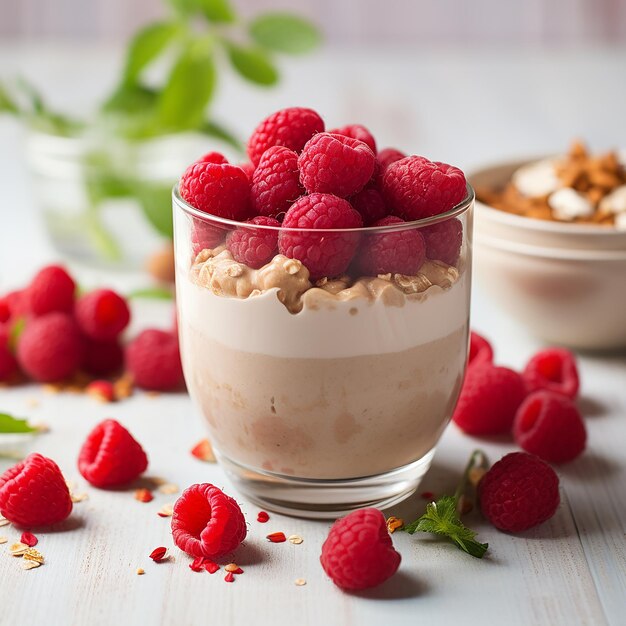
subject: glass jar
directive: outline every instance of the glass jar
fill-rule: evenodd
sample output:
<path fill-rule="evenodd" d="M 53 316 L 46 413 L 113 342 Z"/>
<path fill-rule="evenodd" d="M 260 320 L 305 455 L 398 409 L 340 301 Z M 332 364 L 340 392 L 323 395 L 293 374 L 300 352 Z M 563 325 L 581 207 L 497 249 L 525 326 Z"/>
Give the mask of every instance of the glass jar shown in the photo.
<path fill-rule="evenodd" d="M 174 218 L 177 298 L 182 359 L 188 389 L 206 422 L 217 458 L 242 493 L 266 509 L 307 517 L 332 517 L 363 506 L 387 507 L 413 493 L 429 466 L 437 443 L 455 408 L 466 368 L 469 326 L 473 192 L 469 186 L 466 199 L 447 213 L 422 220 L 379 227 L 336 230 L 306 230 L 239 223 L 210 216 L 186 204 L 174 189 Z M 303 262 L 279 253 L 301 247 L 310 251 L 333 250 L 342 258 L 337 277 L 312 276 Z M 236 244 L 244 237 L 255 237 L 256 257 L 250 261 Z M 381 251 L 395 249 L 402 254 L 385 256 Z"/>
<path fill-rule="evenodd" d="M 71 260 L 115 270 L 135 270 L 141 268 L 151 254 L 162 248 L 172 238 L 171 187 L 190 162 L 209 149 L 207 138 L 193 135 L 174 135 L 135 142 L 117 137 L 85 134 L 79 137 L 64 137 L 31 130 L 26 137 L 26 157 L 33 184 L 33 192 L 53 244 L 61 255 Z"/>

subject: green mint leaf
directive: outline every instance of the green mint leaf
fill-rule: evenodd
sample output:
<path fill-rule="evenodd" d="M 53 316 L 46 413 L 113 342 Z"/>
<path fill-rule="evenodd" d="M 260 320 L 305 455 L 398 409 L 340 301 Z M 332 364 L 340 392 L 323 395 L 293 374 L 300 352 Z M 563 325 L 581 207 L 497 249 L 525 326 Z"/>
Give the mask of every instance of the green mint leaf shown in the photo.
<path fill-rule="evenodd" d="M 135 83 L 142 70 L 146 67 L 162 53 L 175 38 L 180 30 L 179 26 L 176 22 L 168 21 L 152 23 L 141 30 L 134 36 L 129 45 L 124 72 L 124 81 L 127 83 Z"/>
<path fill-rule="evenodd" d="M 236 150 L 240 153 L 242 153 L 243 149 L 241 141 L 225 127 L 212 120 L 207 120 L 198 128 L 199 132 L 219 140 L 222 141 Z"/>
<path fill-rule="evenodd" d="M 12 325 L 9 332 L 8 343 L 9 350 L 14 353 L 15 353 L 19 339 L 26 326 L 26 317 L 19 317 Z"/>
<path fill-rule="evenodd" d="M 135 190 L 135 194 L 140 204 L 144 215 L 157 232 L 166 237 L 171 239 L 173 235 L 172 200 L 172 190 L 170 185 L 144 184 L 137 183 Z"/>
<path fill-rule="evenodd" d="M 476 533 L 464 526 L 457 515 L 455 498 L 448 496 L 444 496 L 436 502 L 428 503 L 425 514 L 417 520 L 403 527 L 403 531 L 413 534 L 417 532 L 425 532 L 440 535 L 448 538 L 460 549 L 477 558 L 482 558 L 488 549 L 488 545 L 475 541 Z"/>
<path fill-rule="evenodd" d="M 213 95 L 216 83 L 216 71 L 209 46 L 203 41 L 198 41 L 186 49 L 175 63 L 165 86 L 160 95 L 157 111 L 158 121 L 162 129 L 174 131 L 186 130 L 199 127 L 203 123 L 205 110 Z"/>
<path fill-rule="evenodd" d="M 259 85 L 270 86 L 277 83 L 279 77 L 278 72 L 267 53 L 258 48 L 240 46 L 231 42 L 227 42 L 227 52 L 232 65 L 237 72 L 244 78 Z"/>
<path fill-rule="evenodd" d="M 36 432 L 37 429 L 28 424 L 27 420 L 17 418 L 5 413 L 0 413 L 0 433 L 4 434 L 11 433 L 29 433 Z"/>
<path fill-rule="evenodd" d="M 173 291 L 163 288 L 154 287 L 154 288 L 137 289 L 126 295 L 130 299 L 150 299 L 173 300 L 174 296 Z"/>
<path fill-rule="evenodd" d="M 210 21 L 216 23 L 233 23 L 236 19 L 236 14 L 233 9 L 229 0 L 194 0 L 202 14 Z"/>
<path fill-rule="evenodd" d="M 0 113 L 5 113 L 16 114 L 16 115 L 20 113 L 20 109 L 16 101 L 12 97 L 9 92 L 8 88 L 4 85 L 0 83 Z"/>
<path fill-rule="evenodd" d="M 272 51 L 290 54 L 301 54 L 309 52 L 318 46 L 322 39 L 318 30 L 313 24 L 302 18 L 289 13 L 279 12 L 273 12 L 258 16 L 250 23 L 249 28 L 250 35 L 257 44 Z"/>

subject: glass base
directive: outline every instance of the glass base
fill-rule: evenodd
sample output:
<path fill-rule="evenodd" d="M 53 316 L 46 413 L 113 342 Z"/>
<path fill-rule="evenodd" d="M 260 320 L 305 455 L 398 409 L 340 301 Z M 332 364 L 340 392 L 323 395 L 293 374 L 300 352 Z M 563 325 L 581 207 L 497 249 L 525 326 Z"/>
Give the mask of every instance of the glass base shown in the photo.
<path fill-rule="evenodd" d="M 435 452 L 434 448 L 421 458 L 407 465 L 378 475 L 340 480 L 318 479 L 305 479 L 259 470 L 252 469 L 237 463 L 215 451 L 219 461 L 238 490 L 247 498 L 264 509 L 295 517 L 322 519 L 334 519 L 357 509 L 365 507 L 387 508 L 403 500 L 415 492 L 421 480 L 429 468 Z"/>

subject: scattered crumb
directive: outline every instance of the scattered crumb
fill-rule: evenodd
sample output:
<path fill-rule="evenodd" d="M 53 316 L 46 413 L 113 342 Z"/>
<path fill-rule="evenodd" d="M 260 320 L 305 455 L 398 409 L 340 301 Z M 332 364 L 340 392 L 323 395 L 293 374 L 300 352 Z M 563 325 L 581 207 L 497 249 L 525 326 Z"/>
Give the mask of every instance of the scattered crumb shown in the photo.
<path fill-rule="evenodd" d="M 87 493 L 71 493 L 71 499 L 73 503 L 79 503 L 84 501 L 88 499 L 89 497 Z"/>
<path fill-rule="evenodd" d="M 391 516 L 386 520 L 387 529 L 390 534 L 393 534 L 397 529 L 403 527 L 404 523 L 403 519 Z"/>
<path fill-rule="evenodd" d="M 34 569 L 40 567 L 42 563 L 39 562 L 34 560 L 24 560 L 22 563 L 22 568 L 25 570 L 29 570 Z"/>
<path fill-rule="evenodd" d="M 157 515 L 161 517 L 171 517 L 173 514 L 173 505 L 171 504 L 165 504 L 157 513 Z"/>
<path fill-rule="evenodd" d="M 8 541 L 8 537 L 4 536 L 0 536 L 0 544 L 6 544 Z"/>
<path fill-rule="evenodd" d="M 20 542 L 17 542 L 12 544 L 9 548 L 9 553 L 13 556 L 18 557 L 22 557 L 30 547 Z"/>
<path fill-rule="evenodd" d="M 142 568 L 137 568 L 136 573 L 138 575 L 143 575 L 145 574 L 145 570 Z"/>
<path fill-rule="evenodd" d="M 293 544 L 296 545 L 302 544 L 304 540 L 301 536 L 295 534 L 288 536 L 288 541 Z"/>
<path fill-rule="evenodd" d="M 141 502 L 146 503 L 150 502 L 155 498 L 152 494 L 147 488 L 141 488 L 136 490 L 134 495 L 135 499 Z"/>
<path fill-rule="evenodd" d="M 294 582 L 296 586 L 305 586 L 306 584 L 306 580 L 302 578 L 297 578 Z"/>
<path fill-rule="evenodd" d="M 158 487 L 158 491 L 163 494 L 168 495 L 175 494 L 179 492 L 179 486 L 175 484 L 171 483 L 163 483 Z"/>
<path fill-rule="evenodd" d="M 39 399 L 35 398 L 27 398 L 26 401 L 26 406 L 29 408 L 37 408 L 40 404 L 40 403 Z"/>

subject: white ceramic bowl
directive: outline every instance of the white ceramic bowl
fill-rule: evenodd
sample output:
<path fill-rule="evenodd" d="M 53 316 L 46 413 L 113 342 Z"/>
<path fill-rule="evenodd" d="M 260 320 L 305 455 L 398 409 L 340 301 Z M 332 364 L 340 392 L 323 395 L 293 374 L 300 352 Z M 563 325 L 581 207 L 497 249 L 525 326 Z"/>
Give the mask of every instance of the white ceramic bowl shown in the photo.
<path fill-rule="evenodd" d="M 626 348 L 626 232 L 606 227 L 543 221 L 507 213 L 477 201 L 475 215 L 475 246 L 474 259 L 477 278 L 481 285 L 501 307 L 530 328 L 533 333 L 548 342 L 583 349 L 616 350 Z M 475 188 L 500 188 L 506 183 L 517 168 L 530 160 L 502 163 L 475 171 L 468 177 Z"/>

